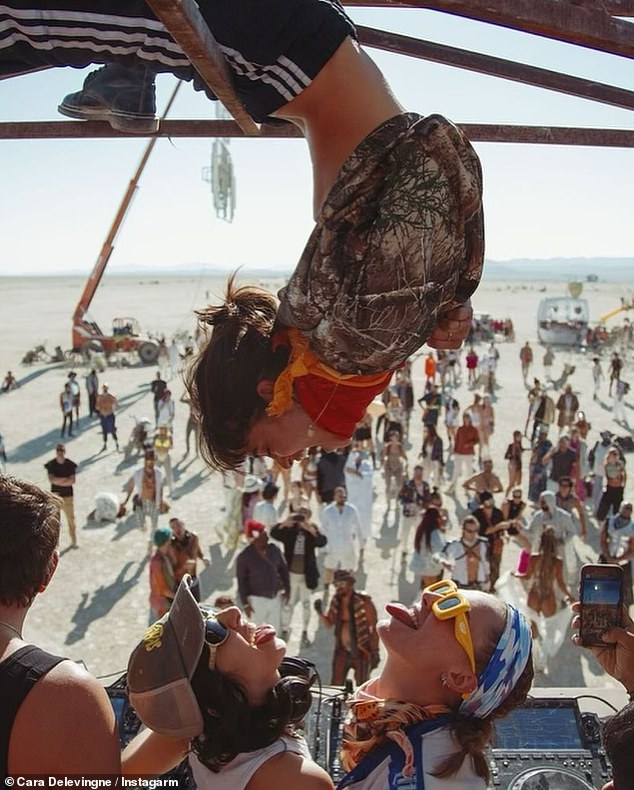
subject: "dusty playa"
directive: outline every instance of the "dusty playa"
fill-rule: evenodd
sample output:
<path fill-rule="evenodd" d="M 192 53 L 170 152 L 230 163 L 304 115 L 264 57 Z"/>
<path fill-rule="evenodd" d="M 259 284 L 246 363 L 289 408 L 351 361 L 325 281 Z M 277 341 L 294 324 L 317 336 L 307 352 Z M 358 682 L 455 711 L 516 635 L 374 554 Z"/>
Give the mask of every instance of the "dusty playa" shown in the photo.
<path fill-rule="evenodd" d="M 98 491 L 119 493 L 135 466 L 109 444 L 107 452 L 101 453 L 102 441 L 97 420 L 89 420 L 83 378 L 89 370 L 74 363 L 83 387 L 79 431 L 67 443 L 67 455 L 79 465 L 75 494 L 79 549 L 71 552 L 65 523 L 62 529 L 60 566 L 48 591 L 36 601 L 26 622 L 25 635 L 51 651 L 82 661 L 99 677 L 124 671 L 128 655 L 148 622 L 147 534 L 137 529 L 132 516 L 104 525 L 86 521 Z M 53 456 L 61 425 L 58 397 L 71 368 L 67 363 L 22 365 L 23 354 L 37 345 L 70 347 L 71 316 L 84 284 L 83 278 L 3 278 L 2 283 L 3 306 L 0 363 L 2 377 L 10 368 L 21 383 L 20 388 L 0 396 L 0 429 L 8 455 L 7 472 L 48 486 L 43 464 Z M 496 471 L 506 483 L 506 464 L 502 459 L 514 429 L 523 429 L 527 413 L 526 390 L 520 372 L 519 349 L 528 339 L 536 357 L 529 376 L 542 377 L 542 350 L 536 339 L 536 310 L 540 298 L 565 294 L 566 283 L 485 281 L 474 298 L 474 309 L 501 319 L 511 317 L 515 328 L 515 343 L 499 343 L 500 358 L 495 398 L 496 422 L 491 448 Z M 223 279 L 206 276 L 141 275 L 105 277 L 90 312 L 105 331 L 115 316 L 135 316 L 147 331 L 185 338 L 194 330 L 193 310 L 222 293 Z M 177 401 L 173 461 L 177 466 L 170 514 L 179 516 L 200 535 L 205 553 L 211 556 L 213 564 L 200 575 L 205 598 L 234 590 L 233 557 L 218 541 L 223 517 L 224 495 L 221 475 L 208 471 L 198 458 L 183 458 L 186 405 L 178 403 L 184 387 L 175 378 L 169 384 Z M 402 567 L 396 544 L 395 511 L 386 512 L 382 476 L 376 471 L 372 535 L 356 587 L 368 589 L 379 606 L 392 599 L 411 601 L 416 592 L 411 572 Z M 149 386 L 157 367 L 109 367 L 98 374 L 119 400 L 117 419 L 121 448 L 126 443 L 136 417 L 153 417 Z M 558 376 L 567 361 L 576 367 L 570 381 L 592 426 L 588 441 L 592 447 L 600 430 L 609 429 L 620 435 L 628 432 L 613 422 L 606 378 L 599 401 L 593 402 L 589 355 L 557 353 L 553 373 Z M 587 652 L 575 648 L 566 642 L 548 677 L 539 676 L 538 685 L 569 686 L 613 686 Z M 602 282 L 585 284 L 583 295 L 589 300 L 591 321 L 618 304 L 626 289 Z M 329 682 L 332 635 L 320 629 L 306 655 L 317 661 L 325 683 Z M 415 464 L 421 441 L 420 411 L 416 406 L 411 419 L 409 469 Z M 466 499 L 445 496 L 454 535 Z M 588 558 L 595 556 L 598 545 L 596 524 L 591 523 L 586 549 Z M 415 398 L 422 396 L 422 364 L 420 359 L 413 363 Z M 465 378 L 455 394 L 463 408 L 473 400 Z M 300 632 L 298 609 L 288 652 L 297 652 Z M 503 569 L 513 567 L 517 549 L 508 544 Z M 633 376 L 629 356 L 623 374 L 627 381 Z M 270 278 L 263 284 L 277 288 L 283 281 Z M 628 481 L 626 497 L 634 495 L 634 484 Z M 527 459 L 525 455 L 523 488 L 526 493 Z M 625 314 L 612 318 L 609 325 L 621 323 Z M 607 372 L 609 354 L 603 355 L 603 368 Z M 634 426 L 632 405 L 625 408 Z"/>

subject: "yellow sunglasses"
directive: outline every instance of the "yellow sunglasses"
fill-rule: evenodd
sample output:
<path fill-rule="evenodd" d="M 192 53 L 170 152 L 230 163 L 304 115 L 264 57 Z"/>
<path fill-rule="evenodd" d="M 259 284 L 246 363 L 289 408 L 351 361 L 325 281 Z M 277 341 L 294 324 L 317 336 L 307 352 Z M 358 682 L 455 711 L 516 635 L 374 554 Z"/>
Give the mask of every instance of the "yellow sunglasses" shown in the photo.
<path fill-rule="evenodd" d="M 461 645 L 468 657 L 472 671 L 475 675 L 475 663 L 472 639 L 469 625 L 466 614 L 470 609 L 470 604 L 466 597 L 459 590 L 455 583 L 450 580 L 443 580 L 434 583 L 424 588 L 423 593 L 428 592 L 442 596 L 434 601 L 431 608 L 432 612 L 437 619 L 442 621 L 454 618 L 454 633 L 456 641 Z"/>

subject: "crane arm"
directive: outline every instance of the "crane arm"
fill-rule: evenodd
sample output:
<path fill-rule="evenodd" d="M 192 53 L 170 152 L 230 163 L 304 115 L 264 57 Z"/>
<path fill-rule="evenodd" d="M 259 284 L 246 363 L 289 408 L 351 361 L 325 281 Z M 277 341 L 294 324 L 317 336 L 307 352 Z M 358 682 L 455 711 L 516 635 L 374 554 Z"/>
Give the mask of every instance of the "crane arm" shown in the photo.
<path fill-rule="evenodd" d="M 90 305 L 101 280 L 114 248 L 114 244 L 118 233 L 124 220 L 138 186 L 138 183 L 158 138 L 153 136 L 149 141 L 138 165 L 129 183 L 96 261 L 85 285 L 82 294 L 73 314 L 73 324 L 83 321 L 84 316 Z M 174 101 L 181 84 L 178 80 L 160 120 L 166 117 Z"/>
<path fill-rule="evenodd" d="M 618 306 L 600 315 L 599 320 L 601 323 L 620 312 L 629 310 L 634 308 L 634 299 L 630 299 L 629 302 L 622 298 L 622 303 Z"/>
<path fill-rule="evenodd" d="M 624 310 L 625 308 L 621 305 L 606 312 L 600 315 L 599 320 L 601 322 L 603 322 L 615 315 Z"/>

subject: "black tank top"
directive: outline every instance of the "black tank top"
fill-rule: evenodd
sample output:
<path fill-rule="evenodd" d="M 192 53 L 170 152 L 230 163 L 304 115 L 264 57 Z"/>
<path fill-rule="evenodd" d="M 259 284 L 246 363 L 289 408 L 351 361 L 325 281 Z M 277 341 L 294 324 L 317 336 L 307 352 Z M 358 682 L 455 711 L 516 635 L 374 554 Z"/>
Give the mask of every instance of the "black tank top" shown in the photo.
<path fill-rule="evenodd" d="M 10 736 L 15 717 L 23 701 L 36 682 L 52 668 L 65 659 L 48 653 L 33 645 L 26 645 L 13 653 L 0 664 L 0 781 L 6 777 L 8 770 L 8 753 Z"/>

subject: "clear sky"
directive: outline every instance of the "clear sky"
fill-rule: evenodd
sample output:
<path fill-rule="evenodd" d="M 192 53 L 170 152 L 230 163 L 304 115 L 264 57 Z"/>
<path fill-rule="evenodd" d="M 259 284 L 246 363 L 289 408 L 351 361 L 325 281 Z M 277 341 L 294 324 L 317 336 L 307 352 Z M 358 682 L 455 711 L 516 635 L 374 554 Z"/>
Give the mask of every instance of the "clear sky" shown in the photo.
<path fill-rule="evenodd" d="M 133 267 L 268 268 L 292 269 L 311 229 L 311 176 L 306 144 L 301 140 L 233 140 L 230 144 L 237 182 L 237 212 L 232 224 L 215 219 L 209 185 L 201 179 L 202 168 L 210 163 L 211 140 L 161 139 L 157 143 L 108 267 L 113 272 Z M 477 143 L 485 178 L 486 254 L 489 260 L 589 256 L 632 257 L 634 149 L 622 149 Z M 88 140 L 1 141 L 0 239 L 0 275 L 36 273 L 89 273 L 147 140 Z M 438 112 L 457 122 L 632 128 L 633 112 L 456 69 L 371 50 L 404 107 L 426 114 Z M 634 89 L 634 61 L 421 9 L 350 9 L 356 22 Z M 0 120 L 61 119 L 55 108 L 65 94 L 80 89 L 86 71 L 56 69 L 0 82 Z M 214 106 L 185 83 L 171 113 L 172 118 L 213 118 Z M 175 84 L 171 75 L 159 75 L 157 83 L 159 113 Z"/>

